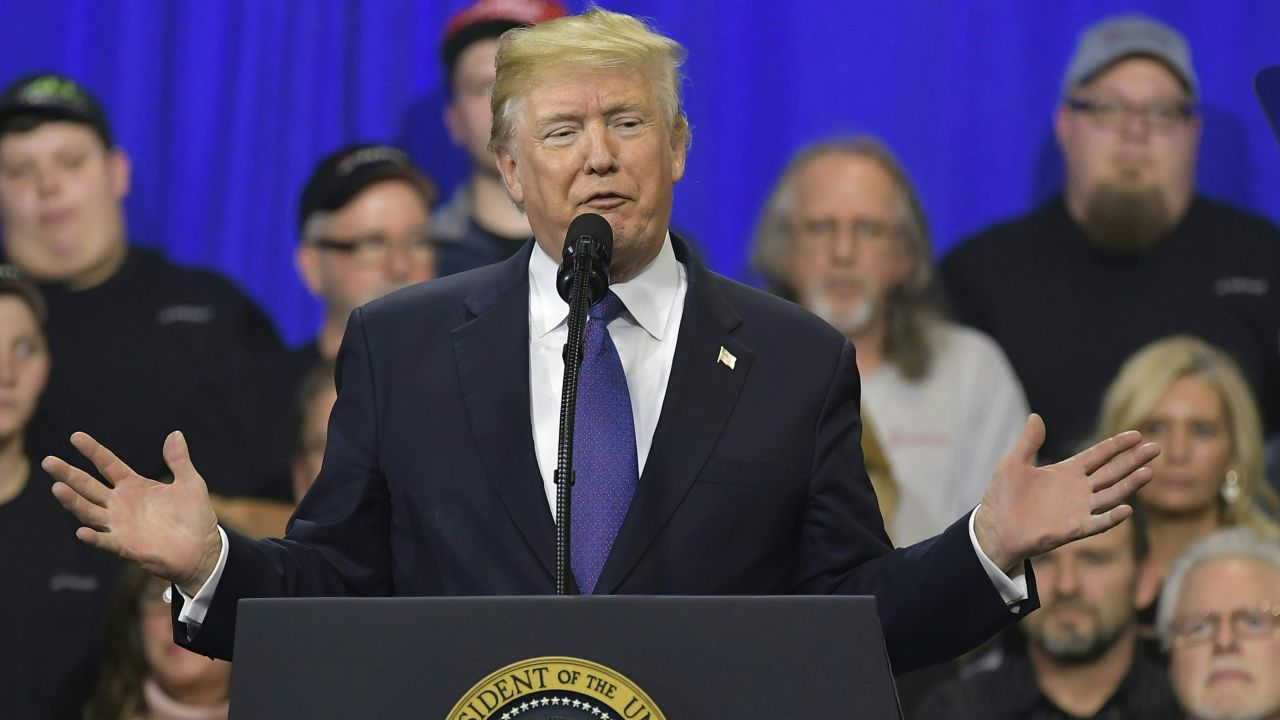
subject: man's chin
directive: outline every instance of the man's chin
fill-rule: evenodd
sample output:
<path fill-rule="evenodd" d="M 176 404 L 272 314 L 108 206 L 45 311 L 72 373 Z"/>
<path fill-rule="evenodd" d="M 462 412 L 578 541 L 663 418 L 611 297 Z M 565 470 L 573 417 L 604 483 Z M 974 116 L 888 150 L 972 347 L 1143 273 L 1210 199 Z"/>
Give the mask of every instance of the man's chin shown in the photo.
<path fill-rule="evenodd" d="M 1195 716 L 1209 720 L 1262 720 L 1276 717 L 1275 710 L 1267 711 L 1249 689 L 1237 684 L 1231 687 L 1210 687 L 1196 706 Z"/>
<path fill-rule="evenodd" d="M 1118 182 L 1099 186 L 1091 193 L 1086 204 L 1084 222 L 1090 243 L 1103 252 L 1120 255 L 1137 255 L 1151 251 L 1174 224 L 1164 197 L 1159 188 L 1148 183 L 1140 185 L 1133 182 Z"/>
<path fill-rule="evenodd" d="M 866 331 L 874 318 L 873 308 L 869 307 L 867 301 L 861 301 L 854 303 L 834 303 L 824 298 L 807 304 L 810 311 L 847 336 L 856 336 Z"/>
<path fill-rule="evenodd" d="M 1114 644 L 1114 640 L 1101 637 L 1091 623 L 1083 622 L 1055 622 L 1051 620 L 1031 638 L 1043 652 L 1055 661 L 1064 664 L 1083 664 L 1095 660 Z"/>

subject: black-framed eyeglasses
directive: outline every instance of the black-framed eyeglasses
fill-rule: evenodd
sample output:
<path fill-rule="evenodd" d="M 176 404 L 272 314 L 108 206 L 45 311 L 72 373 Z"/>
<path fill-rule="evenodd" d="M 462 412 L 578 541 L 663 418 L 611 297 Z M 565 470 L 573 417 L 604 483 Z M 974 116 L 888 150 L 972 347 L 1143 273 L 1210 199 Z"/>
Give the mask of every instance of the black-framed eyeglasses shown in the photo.
<path fill-rule="evenodd" d="M 352 238 L 333 238 L 317 237 L 308 239 L 308 243 L 321 249 L 346 255 L 360 262 L 375 264 L 384 263 L 394 248 L 401 248 L 412 261 L 423 262 L 430 260 L 434 256 L 435 248 L 432 238 L 425 230 L 410 235 L 402 240 L 397 241 L 382 235 L 374 235 Z"/>
<path fill-rule="evenodd" d="M 1235 609 L 1227 617 L 1234 635 L 1238 639 L 1259 639 L 1271 637 L 1280 621 L 1280 604 L 1269 603 L 1259 606 Z M 1209 612 L 1184 616 L 1174 620 L 1171 627 L 1173 641 L 1176 645 L 1185 646 L 1209 643 L 1217 636 L 1223 617 L 1221 613 Z"/>
<path fill-rule="evenodd" d="M 1174 100 L 1135 105 L 1116 99 L 1068 98 L 1065 105 L 1073 111 L 1085 115 L 1101 128 L 1109 130 L 1116 129 L 1133 117 L 1140 118 L 1149 128 L 1161 132 L 1171 130 L 1184 124 L 1195 114 L 1194 104 L 1184 100 Z"/>

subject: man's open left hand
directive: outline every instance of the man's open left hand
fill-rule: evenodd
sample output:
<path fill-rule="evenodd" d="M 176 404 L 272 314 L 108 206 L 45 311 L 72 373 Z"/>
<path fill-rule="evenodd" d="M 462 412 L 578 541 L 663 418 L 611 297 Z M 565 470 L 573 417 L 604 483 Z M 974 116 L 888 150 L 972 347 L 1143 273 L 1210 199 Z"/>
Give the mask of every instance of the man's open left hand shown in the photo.
<path fill-rule="evenodd" d="M 1123 502 L 1151 479 L 1152 470 L 1146 465 L 1161 452 L 1155 443 L 1141 444 L 1141 434 L 1132 430 L 1110 437 L 1068 459 L 1052 465 L 1035 467 L 1034 459 L 1045 438 L 1045 425 L 1038 415 L 1032 414 L 1013 449 L 1003 458 L 989 484 L 974 519 L 975 534 L 982 549 L 997 566 L 1008 573 L 1023 561 L 1078 539 L 1106 531 L 1131 515 L 1133 509 Z"/>

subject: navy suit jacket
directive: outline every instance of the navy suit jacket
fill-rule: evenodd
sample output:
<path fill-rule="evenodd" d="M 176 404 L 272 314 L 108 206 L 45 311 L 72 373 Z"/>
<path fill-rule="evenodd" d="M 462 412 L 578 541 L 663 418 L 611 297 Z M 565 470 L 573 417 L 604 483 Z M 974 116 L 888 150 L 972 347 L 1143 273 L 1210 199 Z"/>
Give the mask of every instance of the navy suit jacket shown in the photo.
<path fill-rule="evenodd" d="M 689 285 L 668 388 L 644 473 L 598 583 L 597 594 L 875 594 L 895 671 L 899 672 L 950 658 L 976 645 L 1035 605 L 1034 596 L 1018 614 L 1008 610 L 971 548 L 965 517 L 935 539 L 895 551 L 889 544 L 860 453 L 859 386 L 852 345 L 839 333 L 800 307 L 716 275 L 702 267 L 676 238 L 676 256 L 686 265 Z M 358 309 L 349 321 L 338 362 L 339 397 L 332 413 L 322 472 L 294 515 L 284 539 L 254 542 L 229 531 L 229 558 L 202 628 L 188 640 L 185 627 L 174 628 L 178 641 L 199 652 L 230 659 L 238 598 L 322 595 L 533 595 L 554 593 L 554 524 L 535 457 L 530 420 L 528 274 L 530 244 L 508 261 L 405 289 Z M 722 347 L 736 357 L 735 368 L 716 361 Z"/>

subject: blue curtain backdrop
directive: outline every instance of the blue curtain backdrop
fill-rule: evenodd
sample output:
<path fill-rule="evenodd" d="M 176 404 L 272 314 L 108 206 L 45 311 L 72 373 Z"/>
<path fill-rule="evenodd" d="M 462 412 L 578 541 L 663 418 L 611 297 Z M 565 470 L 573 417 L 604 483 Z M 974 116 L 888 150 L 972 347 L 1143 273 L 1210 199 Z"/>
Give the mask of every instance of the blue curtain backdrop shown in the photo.
<path fill-rule="evenodd" d="M 1203 87 L 1204 131 L 1199 174 L 1203 191 L 1280 219 L 1280 151 L 1255 101 L 1250 80 L 1260 67 L 1280 62 L 1280 2 L 1115 1 L 971 0 L 774 1 L 603 0 L 608 8 L 646 16 L 689 49 L 685 93 L 695 137 L 686 175 L 676 191 L 675 224 L 696 237 L 714 269 L 746 278 L 746 256 L 759 204 L 791 153 L 809 141 L 832 133 L 873 132 L 888 140 L 914 177 L 931 218 L 937 253 L 998 219 L 1023 212 L 1055 191 L 1062 173 L 1050 126 L 1062 72 L 1080 27 L 1105 15 L 1136 9 L 1168 21 L 1187 33 Z M 69 73 L 98 94 L 111 114 L 117 136 L 134 160 L 134 186 L 126 207 L 134 243 L 164 248 L 177 262 L 222 270 L 260 301 L 292 344 L 308 338 L 318 323 L 318 308 L 299 283 L 291 261 L 296 238 L 296 198 L 314 161 L 337 146 L 357 139 L 400 142 L 447 190 L 465 173 L 465 158 L 448 143 L 440 117 L 445 97 L 437 47 L 446 20 L 467 0 L 0 0 L 0 84 L 39 69 Z"/>

